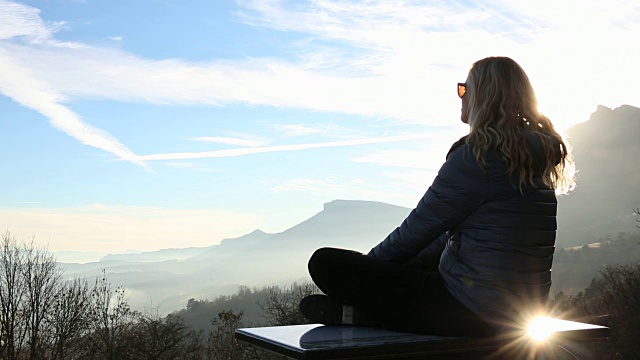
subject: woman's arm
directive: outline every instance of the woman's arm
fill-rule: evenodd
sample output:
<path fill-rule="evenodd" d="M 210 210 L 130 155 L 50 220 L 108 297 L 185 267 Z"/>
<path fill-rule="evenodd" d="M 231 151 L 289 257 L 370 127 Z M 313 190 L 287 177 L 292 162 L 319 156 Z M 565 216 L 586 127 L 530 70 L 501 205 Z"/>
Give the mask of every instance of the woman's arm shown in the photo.
<path fill-rule="evenodd" d="M 371 250 L 368 255 L 374 257 L 403 264 L 418 254 L 448 230 L 454 229 L 486 199 L 488 184 L 487 174 L 477 164 L 471 152 L 465 144 L 451 151 L 446 161 L 440 169 L 436 178 L 416 207 L 408 216 L 399 227 L 392 232 L 380 243 Z"/>
<path fill-rule="evenodd" d="M 408 260 L 404 265 L 409 267 L 418 268 L 424 271 L 438 271 L 441 256 L 449 238 L 448 232 L 441 235 L 434 241 L 426 247 L 415 256 Z"/>

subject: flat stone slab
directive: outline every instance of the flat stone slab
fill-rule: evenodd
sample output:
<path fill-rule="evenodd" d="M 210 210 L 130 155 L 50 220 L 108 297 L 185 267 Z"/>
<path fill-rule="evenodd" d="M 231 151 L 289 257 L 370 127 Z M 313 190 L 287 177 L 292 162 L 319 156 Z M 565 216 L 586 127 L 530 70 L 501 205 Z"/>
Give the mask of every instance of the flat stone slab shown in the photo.
<path fill-rule="evenodd" d="M 464 359 L 481 358 L 502 348 L 512 346 L 515 338 L 477 338 L 434 336 L 391 331 L 386 329 L 357 326 L 326 326 L 318 324 L 238 329 L 235 333 L 236 339 L 273 352 L 295 359 L 382 359 L 401 358 L 454 359 L 465 353 Z M 562 320 L 557 320 L 561 326 L 557 333 L 565 339 L 587 341 L 605 338 L 609 335 L 609 329 L 605 327 Z"/>

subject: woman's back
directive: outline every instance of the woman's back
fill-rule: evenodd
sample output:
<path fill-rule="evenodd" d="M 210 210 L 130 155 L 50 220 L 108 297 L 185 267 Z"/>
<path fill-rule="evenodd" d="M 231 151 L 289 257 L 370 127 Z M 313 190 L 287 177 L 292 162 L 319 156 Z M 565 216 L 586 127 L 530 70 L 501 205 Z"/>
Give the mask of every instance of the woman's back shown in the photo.
<path fill-rule="evenodd" d="M 449 232 L 449 238 L 441 259 L 439 269 L 450 292 L 464 304 L 487 321 L 502 323 L 520 322 L 518 318 L 539 310 L 547 300 L 551 283 L 551 270 L 557 224 L 556 219 L 557 203 L 554 190 L 543 183 L 540 173 L 534 175 L 532 184 L 523 184 L 521 188 L 517 185 L 517 179 L 507 177 L 506 163 L 496 149 L 489 150 L 485 155 L 486 164 L 483 169 L 477 164 L 470 148 L 465 144 L 452 151 L 449 160 L 461 162 L 470 168 L 469 172 L 475 175 L 468 180 L 483 197 L 465 219 Z M 541 152 L 537 138 L 533 133 L 526 137 L 534 151 Z M 454 189 L 432 189 L 440 193 Z M 439 216 L 451 216 L 442 212 Z M 536 158 L 543 158 L 541 153 Z M 446 178 L 447 174 L 440 175 Z"/>

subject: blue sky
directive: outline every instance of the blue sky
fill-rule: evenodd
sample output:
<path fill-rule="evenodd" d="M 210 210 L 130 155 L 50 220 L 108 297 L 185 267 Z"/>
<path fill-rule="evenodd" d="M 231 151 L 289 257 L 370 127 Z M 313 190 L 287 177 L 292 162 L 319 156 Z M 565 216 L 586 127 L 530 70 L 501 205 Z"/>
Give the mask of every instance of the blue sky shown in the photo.
<path fill-rule="evenodd" d="M 527 70 L 540 99 L 540 108 L 562 130 L 587 119 L 599 103 L 612 108 L 623 104 L 640 105 L 637 61 L 640 57 L 640 6 L 632 1 L 584 2 L 554 1 L 276 1 L 257 0 L 223 1 L 86 1 L 58 0 L 17 2 L 0 0 L 0 158 L 5 168 L 0 181 L 0 226 L 20 238 L 32 237 L 52 250 L 111 252 L 211 245 L 259 228 L 270 233 L 285 230 L 321 210 L 323 203 L 336 199 L 374 200 L 412 207 L 431 182 L 451 143 L 468 130 L 459 122 L 460 104 L 454 90 L 475 60 L 492 55 L 511 56 Z"/>

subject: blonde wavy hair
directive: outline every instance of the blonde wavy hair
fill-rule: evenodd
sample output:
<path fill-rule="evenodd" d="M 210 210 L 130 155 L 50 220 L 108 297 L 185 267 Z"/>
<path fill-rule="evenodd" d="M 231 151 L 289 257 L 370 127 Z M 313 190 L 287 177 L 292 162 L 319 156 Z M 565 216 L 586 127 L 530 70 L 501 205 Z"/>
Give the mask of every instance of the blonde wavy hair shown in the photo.
<path fill-rule="evenodd" d="M 539 137 L 544 149 L 544 168 L 541 175 L 544 184 L 555 190 L 557 194 L 567 193 L 575 187 L 575 167 L 568 142 L 555 130 L 551 121 L 537 110 L 537 99 L 528 77 L 522 68 L 513 60 L 507 57 L 488 57 L 473 64 L 468 74 L 465 97 L 470 96 L 467 100 L 468 121 L 471 130 L 466 142 L 473 150 L 476 160 L 481 167 L 486 166 L 485 155 L 488 150 L 496 148 L 507 165 L 507 176 L 518 179 L 520 190 L 524 184 L 534 185 L 534 176 L 539 172 L 535 170 L 534 155 L 526 139 L 525 131 L 530 131 Z"/>

